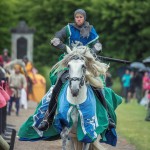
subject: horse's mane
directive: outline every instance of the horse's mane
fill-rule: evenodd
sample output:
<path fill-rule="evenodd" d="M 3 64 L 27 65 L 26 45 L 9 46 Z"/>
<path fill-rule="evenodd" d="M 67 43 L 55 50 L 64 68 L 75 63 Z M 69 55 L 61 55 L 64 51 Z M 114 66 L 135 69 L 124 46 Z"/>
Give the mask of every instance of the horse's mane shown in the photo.
<path fill-rule="evenodd" d="M 106 76 L 105 75 L 107 70 L 109 66 L 109 65 L 106 64 L 96 60 L 90 52 L 90 50 L 87 46 L 86 49 L 84 52 L 81 50 L 81 46 L 80 48 L 76 47 L 69 53 L 70 54 L 65 55 L 63 59 L 53 66 L 52 70 L 54 69 L 58 70 L 62 70 L 62 69 L 66 68 L 69 62 L 70 61 L 71 61 L 74 56 L 76 56 L 84 60 L 85 61 L 86 69 L 86 79 L 89 83 L 90 84 L 95 87 L 100 88 L 104 87 L 103 86 L 103 83 L 99 76 L 102 75 Z M 84 48 L 86 47 L 84 46 L 83 46 Z"/>

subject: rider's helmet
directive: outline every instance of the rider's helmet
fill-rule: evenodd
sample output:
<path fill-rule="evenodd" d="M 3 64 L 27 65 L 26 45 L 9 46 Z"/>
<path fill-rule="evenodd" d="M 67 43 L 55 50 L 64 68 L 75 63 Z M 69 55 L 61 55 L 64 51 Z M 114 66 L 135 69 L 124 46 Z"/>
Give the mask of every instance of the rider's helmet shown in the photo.
<path fill-rule="evenodd" d="M 84 16 L 84 20 L 86 20 L 86 12 L 82 9 L 78 9 L 74 12 L 74 16 L 75 18 L 76 14 L 80 14 Z"/>

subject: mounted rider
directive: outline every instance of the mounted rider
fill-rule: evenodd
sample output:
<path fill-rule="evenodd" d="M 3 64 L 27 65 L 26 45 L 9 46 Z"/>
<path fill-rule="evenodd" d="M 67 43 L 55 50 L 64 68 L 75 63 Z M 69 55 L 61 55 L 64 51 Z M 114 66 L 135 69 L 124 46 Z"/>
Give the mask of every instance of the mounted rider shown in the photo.
<path fill-rule="evenodd" d="M 28 141 L 45 139 L 49 140 L 54 140 L 59 138 L 59 133 L 54 129 L 53 122 L 53 118 L 54 118 L 57 106 L 58 95 L 60 95 L 61 90 L 68 79 L 68 68 L 61 70 L 52 70 L 50 74 L 50 78 L 52 85 L 47 94 L 43 97 L 34 114 L 34 115 L 30 116 L 28 120 L 22 125 L 19 131 L 18 135 L 20 138 L 20 140 L 24 140 Z M 52 46 L 66 51 L 66 45 L 72 48 L 79 46 L 87 46 L 91 49 L 91 53 L 95 54 L 102 51 L 102 46 L 99 41 L 99 37 L 95 30 L 93 26 L 89 24 L 86 20 L 86 13 L 83 9 L 79 9 L 74 12 L 75 23 L 70 23 L 55 34 L 55 37 L 51 41 Z M 116 94 L 110 89 L 104 86 L 104 88 L 97 88 L 90 84 L 95 96 L 98 99 L 96 105 L 99 111 L 99 115 L 101 115 L 101 118 L 106 118 L 101 120 L 100 119 L 99 133 L 102 137 L 102 141 L 106 142 L 114 146 L 116 145 L 117 138 L 115 130 L 116 118 L 115 110 L 122 100 L 122 98 Z M 105 119 L 108 122 L 104 122 Z"/>
<path fill-rule="evenodd" d="M 81 9 L 77 9 L 74 13 L 74 17 L 75 23 L 70 23 L 55 34 L 55 37 L 51 40 L 51 44 L 55 47 L 62 50 L 66 50 L 66 45 L 67 45 L 71 48 L 75 46 L 80 46 L 82 45 L 90 47 L 93 51 L 94 52 L 96 53 L 102 50 L 102 46 L 98 39 L 99 39 L 99 37 L 95 30 L 93 26 L 89 24 L 90 23 L 86 21 L 86 13 L 85 11 Z"/>
<path fill-rule="evenodd" d="M 51 44 L 55 47 L 62 50 L 66 50 L 66 45 L 67 45 L 72 48 L 72 47 L 77 46 L 82 46 L 82 45 L 90 47 L 92 51 L 92 53 L 97 53 L 101 51 L 102 50 L 102 46 L 98 39 L 99 39 L 99 37 L 95 30 L 93 26 L 89 24 L 90 23 L 86 21 L 86 12 L 82 9 L 77 9 L 74 13 L 74 15 L 75 23 L 70 23 L 55 34 L 55 37 L 51 40 Z M 56 80 L 58 81 L 57 82 L 54 87 L 49 106 L 49 111 L 47 111 L 45 118 L 41 123 L 38 129 L 42 131 L 46 130 L 52 123 L 56 108 L 56 98 L 54 98 L 59 92 L 61 88 L 63 83 L 62 83 L 61 79 L 65 77 L 67 73 L 67 71 L 64 72 L 60 74 L 61 78 Z M 52 78 L 54 77 L 50 76 L 52 85 L 54 83 L 55 83 Z"/>
<path fill-rule="evenodd" d="M 72 48 L 72 47 L 76 46 L 80 46 L 82 45 L 90 47 L 92 49 L 93 53 L 97 53 L 102 50 L 102 46 L 98 39 L 99 39 L 99 37 L 95 30 L 93 26 L 89 24 L 90 23 L 86 21 L 86 12 L 82 9 L 77 9 L 74 13 L 74 17 L 75 23 L 70 23 L 55 34 L 55 37 L 51 40 L 51 44 L 55 47 L 57 48 L 65 51 L 66 49 L 66 45 L 67 45 Z M 46 121 L 47 119 L 44 119 L 44 120 L 39 127 L 39 130 L 46 130 L 48 127 L 52 122 L 54 114 L 54 110 L 52 114 L 49 114 L 47 113 L 48 118 L 52 118 L 47 120 L 49 121 L 48 122 Z M 54 101 L 53 98 L 52 98 L 49 105 L 49 113 L 52 112 L 51 109 L 52 111 L 56 102 L 52 102 Z M 54 91 L 60 89 L 61 85 L 62 85 L 61 80 L 60 82 L 57 78 L 57 84 L 53 90 Z M 65 76 L 65 73 L 63 73 L 63 76 Z M 55 95 L 54 93 L 53 95 Z M 53 84 L 53 81 L 52 82 Z"/>

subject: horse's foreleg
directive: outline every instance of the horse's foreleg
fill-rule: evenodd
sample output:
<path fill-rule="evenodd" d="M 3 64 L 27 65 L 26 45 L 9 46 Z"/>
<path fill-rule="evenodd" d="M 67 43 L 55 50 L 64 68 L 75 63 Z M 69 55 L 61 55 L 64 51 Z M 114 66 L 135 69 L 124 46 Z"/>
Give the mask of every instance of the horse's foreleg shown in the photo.
<path fill-rule="evenodd" d="M 91 143 L 83 143 L 83 147 L 82 150 L 89 150 L 90 144 Z"/>
<path fill-rule="evenodd" d="M 69 136 L 68 137 L 70 130 L 70 128 L 69 130 L 66 126 L 62 131 L 60 135 L 62 140 L 62 150 L 66 150 L 66 147 Z"/>
<path fill-rule="evenodd" d="M 71 137 L 69 137 L 68 141 L 67 139 L 66 149 L 69 150 L 76 150 L 74 146 L 74 145 L 73 141 Z"/>
<path fill-rule="evenodd" d="M 92 143 L 91 144 L 90 149 L 91 149 L 94 150 L 92 149 L 97 150 L 107 150 L 100 144 L 99 140 L 100 142 L 101 136 L 99 135 L 97 139 L 95 139 L 97 140 Z"/>

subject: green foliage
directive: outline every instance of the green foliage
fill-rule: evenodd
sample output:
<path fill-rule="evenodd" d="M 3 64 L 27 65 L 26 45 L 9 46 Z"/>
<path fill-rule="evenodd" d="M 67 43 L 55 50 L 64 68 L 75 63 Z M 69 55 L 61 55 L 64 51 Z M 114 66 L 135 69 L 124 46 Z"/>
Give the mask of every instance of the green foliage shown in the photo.
<path fill-rule="evenodd" d="M 11 39 L 10 28 L 12 26 L 13 18 L 12 11 L 13 13 L 13 4 L 11 3 L 8 2 L 10 1 L 2 0 L 0 2 L 0 38 L 1 36 L 0 44 L 0 48 L 1 50 L 5 48 L 6 48 L 10 49 L 10 45 L 11 43 L 10 44 Z"/>
<path fill-rule="evenodd" d="M 136 146 L 137 150 L 149 150 L 150 144 L 150 132 L 149 127 L 150 129 L 150 123 L 145 121 L 146 113 L 146 109 L 142 106 L 140 106 L 133 98 L 132 101 L 128 104 L 123 103 L 119 106 L 117 110 L 117 114 L 118 120 L 117 129 L 120 135 L 126 138 L 128 141 Z"/>
<path fill-rule="evenodd" d="M 93 10 L 91 10 L 91 13 L 95 13 L 97 18 L 100 18 L 93 21 L 96 26 L 102 33 L 105 52 L 104 51 L 105 55 L 110 56 L 114 56 L 118 58 L 126 59 L 135 61 L 136 60 L 142 61 L 143 57 L 144 57 L 148 56 L 148 52 L 149 48 L 148 43 L 150 36 L 149 32 L 150 32 L 149 28 L 150 18 L 148 14 L 149 14 L 150 10 L 149 0 L 142 1 L 138 1 L 132 0 L 133 1 L 125 0 L 124 1 L 118 0 L 111 0 L 101 1 L 95 0 L 93 4 Z"/>
<path fill-rule="evenodd" d="M 150 47 L 149 49 L 150 31 L 150 19 L 149 15 L 150 13 L 150 9 L 149 0 L 131 0 L 133 1 L 127 0 L 88 0 L 90 1 L 84 0 L 77 1 L 71 0 L 31 0 L 8 0 L 10 1 L 0 0 L 0 35 L 3 35 L 0 42 L 0 48 L 6 47 L 10 47 L 10 34 L 9 32 L 10 28 L 16 26 L 20 20 L 25 20 L 29 26 L 36 29 L 34 41 L 34 61 L 36 62 L 40 61 L 41 64 L 53 65 L 57 60 L 58 56 L 63 52 L 55 49 L 49 44 L 55 33 L 63 27 L 69 22 L 74 22 L 74 17 L 73 12 L 78 8 L 82 8 L 86 10 L 87 14 L 87 20 L 96 27 L 97 32 L 100 36 L 100 40 L 103 45 L 103 51 L 102 55 L 135 61 L 140 61 L 149 55 Z M 114 68 L 116 70 L 116 64 Z"/>
<path fill-rule="evenodd" d="M 83 5 L 87 5 L 87 1 L 83 0 L 85 1 L 78 2 L 70 0 L 66 0 L 62 1 L 63 0 L 58 0 L 56 5 L 56 1 L 54 0 L 48 1 L 50 0 L 45 0 L 43 1 L 36 1 L 36 5 L 35 6 L 35 1 L 31 1 L 27 2 L 30 3 L 30 6 L 32 9 L 28 11 L 26 16 L 29 16 L 28 21 L 36 30 L 35 37 L 35 45 L 34 56 L 34 60 L 37 61 L 41 60 L 40 62 L 43 64 L 52 64 L 56 63 L 57 60 L 59 55 L 63 52 L 62 51 L 54 49 L 54 48 L 50 46 L 50 38 L 51 40 L 53 36 L 54 37 L 55 32 L 59 30 L 69 22 L 72 22 L 73 20 L 73 14 L 74 10 L 78 7 L 80 3 Z"/>
<path fill-rule="evenodd" d="M 112 81 L 113 79 L 113 84 L 112 89 L 119 95 L 121 95 L 122 88 L 120 82 L 121 84 L 120 78 L 119 77 L 115 78 L 117 76 L 111 77 L 113 78 Z"/>

